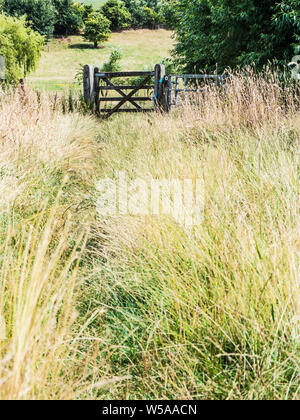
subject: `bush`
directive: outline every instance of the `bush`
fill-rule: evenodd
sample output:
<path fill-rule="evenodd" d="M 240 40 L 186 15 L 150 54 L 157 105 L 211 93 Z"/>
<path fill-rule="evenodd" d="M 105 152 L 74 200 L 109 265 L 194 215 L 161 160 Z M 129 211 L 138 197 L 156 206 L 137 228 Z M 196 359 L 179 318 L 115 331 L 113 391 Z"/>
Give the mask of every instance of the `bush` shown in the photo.
<path fill-rule="evenodd" d="M 120 61 L 122 57 L 122 54 L 120 50 L 118 49 L 113 49 L 111 53 L 108 62 L 107 62 L 104 63 L 101 69 L 101 71 L 106 72 L 117 72 L 121 70 Z"/>
<path fill-rule="evenodd" d="M 0 14 L 0 54 L 4 56 L 6 63 L 6 83 L 16 83 L 18 79 L 24 76 L 29 72 L 35 69 L 41 54 L 41 52 L 44 42 L 44 37 L 26 26 L 25 22 L 25 18 L 18 19 L 13 17 L 7 16 Z"/>
<path fill-rule="evenodd" d="M 149 0 L 124 0 L 124 3 L 131 15 L 131 23 L 132 27 L 154 26 L 164 21 L 164 17 L 161 15 L 160 10 L 161 6 L 158 2 Z"/>
<path fill-rule="evenodd" d="M 124 29 L 129 27 L 131 22 L 131 15 L 123 3 L 118 0 L 109 0 L 102 6 L 101 11 L 106 18 L 110 20 L 111 24 L 110 26 L 111 30 L 119 30 Z"/>
<path fill-rule="evenodd" d="M 149 7 L 144 7 L 143 9 L 143 13 L 144 25 L 150 26 L 154 26 L 158 24 L 160 19 L 159 14 Z"/>
<path fill-rule="evenodd" d="M 83 16 L 85 16 L 93 10 L 92 6 L 76 4 L 72 4 L 72 0 L 3 0 L 3 9 L 7 14 L 20 17 L 26 14 L 26 21 L 29 22 L 33 29 L 48 37 L 53 35 L 53 33 L 66 35 L 72 33 L 76 33 L 83 25 Z M 82 17 L 81 14 L 81 6 L 82 8 Z"/>
<path fill-rule="evenodd" d="M 142 0 L 124 0 L 124 2 L 125 6 L 130 13 L 131 15 L 131 26 L 136 28 L 143 25 L 143 5 Z"/>

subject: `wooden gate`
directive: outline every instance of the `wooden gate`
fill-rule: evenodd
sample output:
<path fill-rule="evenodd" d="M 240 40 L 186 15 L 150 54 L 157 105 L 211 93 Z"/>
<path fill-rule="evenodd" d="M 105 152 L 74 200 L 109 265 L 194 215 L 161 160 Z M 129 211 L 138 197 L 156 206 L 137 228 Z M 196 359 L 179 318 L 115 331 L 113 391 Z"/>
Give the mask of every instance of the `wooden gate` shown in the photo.
<path fill-rule="evenodd" d="M 164 86 L 168 84 L 168 80 L 165 76 L 165 67 L 159 64 L 155 66 L 154 71 L 140 71 L 118 72 L 100 72 L 98 68 L 90 65 L 84 66 L 83 80 L 84 90 L 84 98 L 86 103 L 89 104 L 98 115 L 104 115 L 108 117 L 117 112 L 149 112 L 166 108 L 168 102 L 164 93 L 165 91 Z M 151 102 L 151 107 L 145 107 L 141 106 L 140 102 Z M 113 106 L 107 107 L 105 105 L 111 103 L 117 103 Z M 124 84 L 124 79 L 128 80 L 129 77 L 129 82 Z M 130 83 L 130 78 L 135 78 L 133 82 Z M 137 94 L 142 91 L 142 95 Z M 121 80 L 121 84 L 117 83 Z"/>
<path fill-rule="evenodd" d="M 188 74 L 174 75 L 165 75 L 165 66 L 157 63 L 153 71 L 105 72 L 100 72 L 99 69 L 89 65 L 84 66 L 83 82 L 84 86 L 84 98 L 86 103 L 100 116 L 106 116 L 108 117 L 117 112 L 149 112 L 154 111 L 165 112 L 169 112 L 173 106 L 177 106 L 179 98 L 188 99 L 188 93 L 195 92 L 202 92 L 206 91 L 198 85 L 198 82 L 210 80 L 216 83 L 217 87 L 223 88 L 227 78 L 226 75 Z M 141 107 L 140 102 L 151 102 L 151 107 Z M 124 83 L 124 79 L 135 77 L 134 83 Z M 113 106 L 109 107 L 104 107 L 108 103 L 117 103 Z M 110 96 L 110 93 L 118 94 L 118 96 Z M 138 92 L 144 92 L 139 97 Z M 115 78 L 115 83 L 111 80 Z M 122 106 L 128 104 L 126 108 Z M 121 84 L 117 84 L 121 80 Z"/>

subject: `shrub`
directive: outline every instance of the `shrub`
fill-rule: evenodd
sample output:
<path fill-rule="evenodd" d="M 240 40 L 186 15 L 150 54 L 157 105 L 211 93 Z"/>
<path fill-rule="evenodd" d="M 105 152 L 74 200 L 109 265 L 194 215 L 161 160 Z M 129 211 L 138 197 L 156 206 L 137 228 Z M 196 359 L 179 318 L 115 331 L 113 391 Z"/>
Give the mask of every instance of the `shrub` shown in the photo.
<path fill-rule="evenodd" d="M 156 11 L 149 7 L 145 7 L 144 6 L 143 11 L 144 24 L 148 26 L 154 26 L 158 24 L 160 19 L 159 15 Z"/>
<path fill-rule="evenodd" d="M 118 49 L 113 49 L 111 53 L 108 62 L 107 62 L 104 63 L 101 69 L 101 71 L 106 72 L 117 72 L 121 70 L 120 61 L 122 57 L 122 54 L 120 50 Z"/>

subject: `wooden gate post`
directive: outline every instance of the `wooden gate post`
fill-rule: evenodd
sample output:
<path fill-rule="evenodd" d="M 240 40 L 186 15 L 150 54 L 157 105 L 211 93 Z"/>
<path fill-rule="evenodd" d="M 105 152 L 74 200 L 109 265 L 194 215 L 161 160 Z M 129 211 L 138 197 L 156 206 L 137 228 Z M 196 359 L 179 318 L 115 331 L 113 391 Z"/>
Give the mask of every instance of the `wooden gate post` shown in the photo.
<path fill-rule="evenodd" d="M 100 100 L 99 81 L 99 77 L 95 75 L 99 73 L 99 69 L 100 68 L 96 67 L 94 69 L 94 98 L 95 110 L 98 115 L 99 111 L 100 105 Z"/>
<path fill-rule="evenodd" d="M 165 66 L 162 64 L 156 64 L 154 69 L 155 75 L 155 81 L 154 100 L 154 104 L 155 110 L 159 112 L 163 111 L 163 83 L 165 79 Z"/>
<path fill-rule="evenodd" d="M 170 95 L 170 84 L 169 77 L 167 76 L 165 76 L 163 81 L 162 82 L 161 87 L 162 85 L 162 89 L 160 101 L 160 105 L 163 112 L 169 112 L 171 108 Z"/>
<path fill-rule="evenodd" d="M 0 81 L 3 80 L 3 82 L 6 78 L 5 65 L 5 60 L 4 56 L 0 55 Z"/>
<path fill-rule="evenodd" d="M 91 65 L 85 65 L 83 71 L 83 87 L 84 99 L 85 103 L 89 106 L 93 106 L 94 104 L 95 97 L 94 80 L 94 67 Z"/>
<path fill-rule="evenodd" d="M 173 98 L 172 99 L 173 85 L 173 77 L 174 76 L 170 75 L 168 77 L 168 111 L 171 111 Z"/>

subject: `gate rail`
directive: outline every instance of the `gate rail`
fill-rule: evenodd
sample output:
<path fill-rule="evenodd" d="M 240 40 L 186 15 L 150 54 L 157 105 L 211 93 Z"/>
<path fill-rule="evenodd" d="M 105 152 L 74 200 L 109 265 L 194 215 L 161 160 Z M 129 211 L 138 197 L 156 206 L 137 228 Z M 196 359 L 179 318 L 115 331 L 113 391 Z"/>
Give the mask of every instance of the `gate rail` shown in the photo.
<path fill-rule="evenodd" d="M 189 80 L 211 80 L 215 81 L 216 85 L 219 87 L 224 87 L 225 82 L 228 77 L 227 75 L 218 75 L 196 74 L 183 74 L 179 75 L 168 75 L 169 93 L 169 106 L 177 105 L 178 101 L 178 93 L 200 92 L 204 92 L 204 88 L 198 88 L 194 89 L 190 88 L 187 88 L 187 84 Z M 182 89 L 178 87 L 179 83 L 179 80 L 183 80 L 184 87 Z M 173 103 L 173 90 L 175 94 L 175 100 Z"/>

